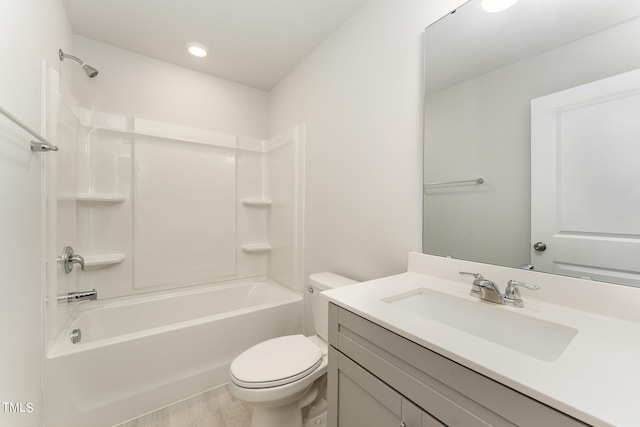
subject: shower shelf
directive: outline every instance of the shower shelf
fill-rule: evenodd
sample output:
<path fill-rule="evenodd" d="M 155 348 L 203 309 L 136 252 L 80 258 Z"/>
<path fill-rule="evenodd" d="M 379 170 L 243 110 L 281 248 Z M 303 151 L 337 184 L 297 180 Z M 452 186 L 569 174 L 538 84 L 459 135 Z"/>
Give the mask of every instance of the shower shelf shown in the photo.
<path fill-rule="evenodd" d="M 121 253 L 116 253 L 112 254 L 96 255 L 84 256 L 84 263 L 85 269 L 89 270 L 93 270 L 110 266 L 121 263 L 126 257 L 126 255 Z"/>
<path fill-rule="evenodd" d="M 267 243 L 253 243 L 251 244 L 245 244 L 241 245 L 241 249 L 245 252 L 254 253 L 271 251 L 271 245 Z"/>
<path fill-rule="evenodd" d="M 241 201 L 243 205 L 251 207 L 267 207 L 271 206 L 271 202 L 272 203 L 270 199 L 248 198 L 242 198 Z"/>
<path fill-rule="evenodd" d="M 119 194 L 109 193 L 81 193 L 76 195 L 76 199 L 81 202 L 92 203 L 101 203 L 105 204 L 116 203 L 121 203 L 125 201 L 125 196 Z"/>

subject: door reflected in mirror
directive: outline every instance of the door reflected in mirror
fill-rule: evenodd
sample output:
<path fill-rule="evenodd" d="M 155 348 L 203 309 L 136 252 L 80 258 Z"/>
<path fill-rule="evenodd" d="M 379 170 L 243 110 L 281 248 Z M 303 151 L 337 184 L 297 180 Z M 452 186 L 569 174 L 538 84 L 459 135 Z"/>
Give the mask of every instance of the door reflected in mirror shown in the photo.
<path fill-rule="evenodd" d="M 425 30 L 425 100 L 424 183 L 424 194 L 423 249 L 425 253 L 515 267 L 533 265 L 535 270 L 640 286 L 640 175 L 632 160 L 640 158 L 640 126 L 633 126 L 640 112 L 640 74 L 631 72 L 640 68 L 640 2 L 633 0 L 608 0 L 599 2 L 522 0 L 500 13 L 487 13 L 482 7 L 482 0 L 471 0 Z M 553 104 L 532 119 L 532 107 L 568 94 L 568 103 Z M 611 81 L 614 76 L 627 76 L 624 90 Z M 603 89 L 589 98 L 570 98 L 577 93 L 592 93 L 596 86 Z M 537 130 L 541 116 L 547 117 L 546 127 Z M 540 231 L 539 223 L 545 223 L 546 231 Z M 473 181 L 481 176 L 482 184 Z"/>

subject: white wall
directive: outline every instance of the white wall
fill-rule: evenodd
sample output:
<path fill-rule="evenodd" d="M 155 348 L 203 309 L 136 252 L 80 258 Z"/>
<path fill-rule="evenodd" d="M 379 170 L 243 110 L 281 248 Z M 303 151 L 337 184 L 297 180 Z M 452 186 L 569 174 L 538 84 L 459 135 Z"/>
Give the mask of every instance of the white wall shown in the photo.
<path fill-rule="evenodd" d="M 31 137 L 0 116 L 0 221 L 0 335 L 2 339 L 0 349 L 0 402 L 22 403 L 26 411 L 26 403 L 33 403 L 33 412 L 11 413 L 0 403 L 0 426 L 34 426 L 40 424 L 42 413 L 41 385 L 42 319 L 43 291 L 41 281 L 43 275 L 41 225 L 41 154 L 32 154 L 28 148 Z M 71 46 L 72 36 L 61 2 L 48 0 L 0 0 L 0 53 L 3 59 L 0 69 L 0 104 L 33 128 L 40 131 L 41 110 L 40 99 L 41 74 L 43 57 L 51 64 L 57 63 L 57 49 Z"/>
<path fill-rule="evenodd" d="M 125 116 L 131 116 L 204 129 L 262 139 L 268 138 L 267 119 L 268 93 L 260 90 L 154 59 L 79 36 L 74 36 L 74 53 L 87 63 L 98 69 L 100 73 L 97 77 L 90 79 L 85 75 L 78 78 L 78 91 L 75 95 L 80 105 L 88 109 Z M 61 74 L 76 72 L 82 74 L 81 68 L 72 63 L 72 67 L 61 67 Z"/>
<path fill-rule="evenodd" d="M 362 7 L 281 82 L 272 90 L 269 109 L 271 135 L 297 123 L 306 122 L 305 229 L 305 274 L 328 270 L 361 280 L 370 279 L 405 271 L 408 251 L 421 251 L 422 197 L 422 104 L 423 97 L 422 36 L 425 27 L 461 4 L 463 0 L 373 0 Z"/>

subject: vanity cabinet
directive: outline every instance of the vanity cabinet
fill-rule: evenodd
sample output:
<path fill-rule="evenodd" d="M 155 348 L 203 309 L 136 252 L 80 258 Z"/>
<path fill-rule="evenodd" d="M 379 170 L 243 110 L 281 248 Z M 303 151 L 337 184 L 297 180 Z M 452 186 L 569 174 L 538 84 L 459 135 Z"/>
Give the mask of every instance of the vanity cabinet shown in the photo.
<path fill-rule="evenodd" d="M 421 427 L 440 427 L 444 426 L 429 414 L 423 411 L 403 396 L 331 346 L 329 360 L 335 360 L 338 388 L 337 393 L 339 410 L 338 414 L 337 425 L 344 426 L 387 427 L 392 426 Z"/>
<path fill-rule="evenodd" d="M 328 427 L 384 426 L 429 427 L 455 426 L 470 427 L 480 426 L 489 427 L 509 426 L 532 427 L 548 426 L 559 427 L 572 427 L 588 425 L 461 365 L 332 303 L 329 309 L 329 364 L 328 397 L 329 404 Z"/>

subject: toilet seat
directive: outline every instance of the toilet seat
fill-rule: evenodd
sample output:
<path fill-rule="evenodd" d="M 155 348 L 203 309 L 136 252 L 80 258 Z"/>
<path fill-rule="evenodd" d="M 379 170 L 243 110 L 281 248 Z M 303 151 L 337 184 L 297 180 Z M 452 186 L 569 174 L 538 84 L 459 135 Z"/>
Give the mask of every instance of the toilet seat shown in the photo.
<path fill-rule="evenodd" d="M 275 387 L 291 383 L 305 377 L 318 368 L 322 361 L 323 353 L 319 346 L 303 335 L 291 335 L 272 339 L 260 343 L 250 348 L 237 357 L 230 366 L 231 378 L 236 385 L 246 388 L 257 389 Z"/>

